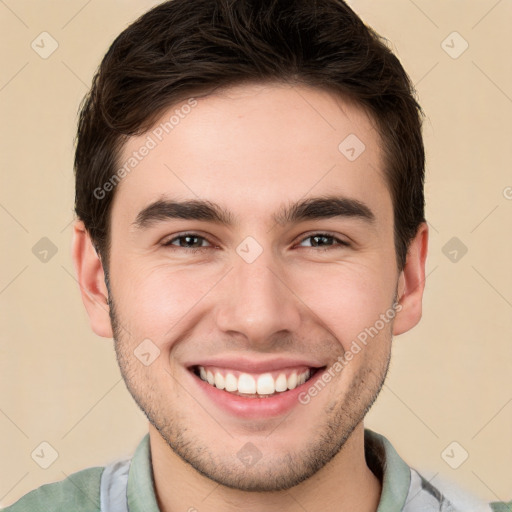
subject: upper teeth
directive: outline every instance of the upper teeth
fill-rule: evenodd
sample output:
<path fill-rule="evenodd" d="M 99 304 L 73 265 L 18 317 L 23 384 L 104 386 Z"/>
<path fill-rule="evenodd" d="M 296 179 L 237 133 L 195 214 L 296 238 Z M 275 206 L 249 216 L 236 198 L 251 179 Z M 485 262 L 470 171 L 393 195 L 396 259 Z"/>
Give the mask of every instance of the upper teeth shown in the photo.
<path fill-rule="evenodd" d="M 218 388 L 230 392 L 237 392 L 245 394 L 251 394 L 268 395 L 293 389 L 307 381 L 312 373 L 309 369 L 303 370 L 296 370 L 274 374 L 268 373 L 253 375 L 246 373 L 242 373 L 226 371 L 221 371 L 213 369 L 209 369 L 199 366 L 199 372 L 201 379 Z"/>

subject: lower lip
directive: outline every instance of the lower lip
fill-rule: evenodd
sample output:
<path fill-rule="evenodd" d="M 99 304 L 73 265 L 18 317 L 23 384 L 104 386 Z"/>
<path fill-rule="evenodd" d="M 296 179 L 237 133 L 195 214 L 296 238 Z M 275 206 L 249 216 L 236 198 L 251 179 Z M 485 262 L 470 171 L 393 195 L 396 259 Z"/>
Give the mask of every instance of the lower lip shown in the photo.
<path fill-rule="evenodd" d="M 269 397 L 257 398 L 252 398 L 236 395 L 217 388 L 202 380 L 191 371 L 190 372 L 193 378 L 197 383 L 200 389 L 204 391 L 209 399 L 221 408 L 231 414 L 239 417 L 248 419 L 267 418 L 279 416 L 287 413 L 293 409 L 294 406 L 303 406 L 299 401 L 299 395 L 313 385 L 315 381 L 321 377 L 326 368 L 318 370 L 308 381 L 292 390 L 278 393 Z"/>

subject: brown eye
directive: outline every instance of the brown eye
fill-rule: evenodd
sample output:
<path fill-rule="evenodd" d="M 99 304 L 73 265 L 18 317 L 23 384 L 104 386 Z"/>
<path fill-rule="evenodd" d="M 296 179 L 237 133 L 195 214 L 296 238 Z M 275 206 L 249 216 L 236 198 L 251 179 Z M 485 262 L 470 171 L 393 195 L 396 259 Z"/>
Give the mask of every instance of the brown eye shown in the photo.
<path fill-rule="evenodd" d="M 201 236 L 194 233 L 186 233 L 175 237 L 162 244 L 164 246 L 178 249 L 179 248 L 195 250 L 201 250 L 209 247 L 202 244 L 205 242 L 209 244 L 209 242 L 205 238 Z"/>
<path fill-rule="evenodd" d="M 332 235 L 324 233 L 316 233 L 308 236 L 302 240 L 301 244 L 307 240 L 311 240 L 310 245 L 304 247 L 320 248 L 326 250 L 331 247 L 337 247 L 342 246 L 347 247 L 350 245 L 346 242 Z"/>

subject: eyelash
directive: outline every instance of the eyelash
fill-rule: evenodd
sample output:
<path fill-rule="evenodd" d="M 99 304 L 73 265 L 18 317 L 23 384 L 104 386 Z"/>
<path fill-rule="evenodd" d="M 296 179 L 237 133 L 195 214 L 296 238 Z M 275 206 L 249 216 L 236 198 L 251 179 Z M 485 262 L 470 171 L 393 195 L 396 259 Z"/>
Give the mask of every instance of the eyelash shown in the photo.
<path fill-rule="evenodd" d="M 210 246 L 204 247 L 184 247 L 176 246 L 171 242 L 188 237 L 195 237 L 204 240 L 213 245 L 207 238 L 193 232 L 189 232 L 178 235 L 161 245 L 173 249 L 184 249 L 194 253 L 198 253 L 211 248 Z M 338 243 L 324 247 L 314 247 L 312 246 L 306 248 L 310 249 L 316 249 L 322 251 L 326 251 L 341 247 L 350 247 L 349 243 L 334 236 L 328 233 L 318 232 L 309 235 L 301 239 L 299 243 L 301 243 L 308 239 L 318 236 L 325 237 L 331 239 Z"/>

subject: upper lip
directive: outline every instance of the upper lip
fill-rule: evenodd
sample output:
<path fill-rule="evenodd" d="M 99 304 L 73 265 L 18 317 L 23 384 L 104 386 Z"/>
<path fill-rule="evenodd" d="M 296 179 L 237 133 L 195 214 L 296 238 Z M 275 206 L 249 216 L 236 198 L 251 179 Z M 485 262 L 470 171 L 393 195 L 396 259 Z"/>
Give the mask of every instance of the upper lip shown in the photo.
<path fill-rule="evenodd" d="M 262 373 L 281 370 L 288 368 L 306 367 L 315 368 L 320 368 L 326 365 L 318 361 L 308 358 L 299 358 L 283 357 L 264 359 L 258 359 L 243 357 L 231 357 L 226 356 L 222 357 L 214 357 L 193 362 L 185 365 L 188 368 L 199 366 L 208 367 L 210 366 L 222 368 L 236 370 L 249 373 Z"/>

